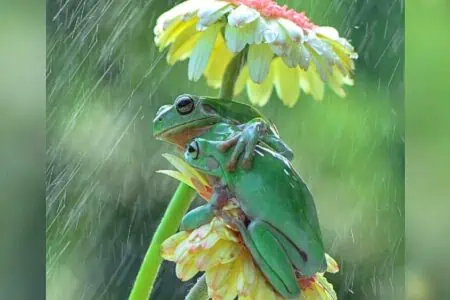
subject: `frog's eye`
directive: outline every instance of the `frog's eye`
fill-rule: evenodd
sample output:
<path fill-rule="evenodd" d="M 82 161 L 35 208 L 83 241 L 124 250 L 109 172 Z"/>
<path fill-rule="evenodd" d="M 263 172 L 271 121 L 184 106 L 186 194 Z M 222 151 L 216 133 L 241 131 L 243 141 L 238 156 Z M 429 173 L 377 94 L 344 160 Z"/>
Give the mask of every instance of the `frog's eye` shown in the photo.
<path fill-rule="evenodd" d="M 192 112 L 194 108 L 194 100 L 188 95 L 180 95 L 176 100 L 175 105 L 177 110 L 179 114 L 183 115 L 188 114 Z"/>
<path fill-rule="evenodd" d="M 188 149 L 187 150 L 191 158 L 195 160 L 196 159 L 199 157 L 199 146 L 197 142 L 198 141 L 193 141 L 188 145 Z"/>

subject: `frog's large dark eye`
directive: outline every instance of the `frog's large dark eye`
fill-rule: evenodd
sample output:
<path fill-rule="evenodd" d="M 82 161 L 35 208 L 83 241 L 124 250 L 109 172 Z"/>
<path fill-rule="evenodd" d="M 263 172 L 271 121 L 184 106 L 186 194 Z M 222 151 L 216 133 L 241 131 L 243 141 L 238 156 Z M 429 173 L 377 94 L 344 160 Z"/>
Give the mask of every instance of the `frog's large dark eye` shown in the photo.
<path fill-rule="evenodd" d="M 188 95 L 181 95 L 176 99 L 175 104 L 177 110 L 179 114 L 183 115 L 188 114 L 192 112 L 194 108 L 194 100 Z"/>
<path fill-rule="evenodd" d="M 197 142 L 198 141 L 192 141 L 188 146 L 187 150 L 191 158 L 195 160 L 196 159 L 199 157 L 199 146 Z"/>

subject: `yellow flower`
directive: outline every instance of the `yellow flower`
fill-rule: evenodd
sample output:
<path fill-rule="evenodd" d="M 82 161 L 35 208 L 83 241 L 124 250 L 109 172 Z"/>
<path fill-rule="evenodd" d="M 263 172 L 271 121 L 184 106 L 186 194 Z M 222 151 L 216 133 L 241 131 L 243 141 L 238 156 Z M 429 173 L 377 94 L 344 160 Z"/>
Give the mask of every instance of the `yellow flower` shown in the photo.
<path fill-rule="evenodd" d="M 183 231 L 172 236 L 163 243 L 161 250 L 162 257 L 176 263 L 176 275 L 183 281 L 191 280 L 198 272 L 205 272 L 209 297 L 213 299 L 233 299 L 237 296 L 241 299 L 282 299 L 267 282 L 265 278 L 253 261 L 249 252 L 243 245 L 239 234 L 227 225 L 219 218 L 214 218 L 212 222 L 196 229 L 191 232 Z M 304 300 L 331 299 L 337 299 L 332 286 L 321 273 L 309 278 L 299 278 L 299 284 L 303 292 L 299 299 Z M 327 254 L 328 265 L 328 272 L 337 272 L 337 263 Z M 230 206 L 230 210 L 236 208 Z"/>
<path fill-rule="evenodd" d="M 183 281 L 191 280 L 198 272 L 205 272 L 209 297 L 215 300 L 231 300 L 238 296 L 240 300 L 283 299 L 273 289 L 259 269 L 255 264 L 249 251 L 245 246 L 238 231 L 227 225 L 223 219 L 216 217 L 210 222 L 190 232 L 182 231 L 174 235 L 165 241 L 161 247 L 161 256 L 165 259 L 176 263 L 176 275 Z M 208 201 L 211 195 L 211 188 L 202 174 L 198 172 L 181 159 L 173 155 L 167 154 L 163 156 L 176 167 L 178 171 L 167 170 L 159 171 L 177 179 L 189 185 L 202 194 L 204 199 Z M 302 277 L 298 279 L 302 292 L 298 300 L 333 300 L 337 298 L 332 285 L 326 279 L 323 273 L 318 273 L 312 277 Z M 224 209 L 229 216 L 240 214 L 240 208 L 232 201 Z M 336 273 L 339 269 L 337 263 L 326 253 L 328 265 L 327 272 Z"/>
<path fill-rule="evenodd" d="M 206 177 L 195 169 L 186 163 L 180 158 L 174 155 L 166 153 L 162 156 L 167 159 L 172 165 L 176 167 L 178 171 L 170 170 L 160 170 L 156 172 L 160 173 L 165 174 L 174 178 L 188 185 L 197 191 L 200 196 L 207 201 L 210 199 L 212 192 L 212 188 L 208 183 Z"/>
<path fill-rule="evenodd" d="M 292 107 L 299 98 L 301 91 L 320 101 L 324 94 L 324 83 L 328 84 L 339 96 L 344 97 L 343 85 L 354 85 L 350 76 L 354 69 L 354 60 L 357 56 L 352 45 L 333 28 L 313 24 L 304 14 L 278 5 L 273 0 L 187 0 L 161 15 L 158 19 L 154 30 L 156 43 L 162 50 L 170 45 L 167 59 L 169 64 L 189 58 L 188 79 L 197 81 L 203 73 L 210 87 L 219 88 L 227 66 L 235 54 L 242 51 L 248 45 L 247 63 L 240 75 L 235 93 L 239 93 L 246 87 L 251 103 L 261 106 L 266 105 L 274 86 L 279 97 L 285 105 Z"/>

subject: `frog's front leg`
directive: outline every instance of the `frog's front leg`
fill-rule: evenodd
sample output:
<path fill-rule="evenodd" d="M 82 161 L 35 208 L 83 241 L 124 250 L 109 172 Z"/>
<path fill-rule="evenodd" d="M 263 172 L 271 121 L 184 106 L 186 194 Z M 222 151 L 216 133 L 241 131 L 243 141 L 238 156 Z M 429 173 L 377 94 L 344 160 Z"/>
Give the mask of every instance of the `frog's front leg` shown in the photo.
<path fill-rule="evenodd" d="M 255 262 L 273 287 L 280 295 L 286 298 L 298 298 L 301 292 L 298 283 L 294 270 L 288 256 L 283 247 L 272 233 L 270 225 L 260 220 L 253 220 L 247 228 L 241 220 L 234 219 L 230 222 L 238 228 L 246 246 L 249 250 Z"/>
<path fill-rule="evenodd" d="M 228 190 L 225 186 L 219 184 L 213 185 L 213 192 L 209 203 L 198 207 L 192 210 L 186 214 L 183 218 L 180 226 L 180 230 L 182 231 L 195 229 L 210 222 L 217 214 L 217 212 L 223 208 L 229 201 L 230 197 Z"/>
<path fill-rule="evenodd" d="M 242 167 L 247 170 L 251 169 L 252 161 L 257 143 L 258 141 L 262 141 L 274 150 L 287 158 L 287 159 L 292 160 L 293 156 L 293 152 L 279 137 L 263 119 L 257 118 L 249 122 L 238 126 L 242 131 L 237 133 L 226 141 L 221 142 L 218 146 L 220 151 L 225 152 L 229 150 L 233 146 L 235 146 L 232 154 L 227 166 L 227 170 L 231 171 L 235 170 L 237 162 L 241 154 L 243 154 L 241 161 Z"/>

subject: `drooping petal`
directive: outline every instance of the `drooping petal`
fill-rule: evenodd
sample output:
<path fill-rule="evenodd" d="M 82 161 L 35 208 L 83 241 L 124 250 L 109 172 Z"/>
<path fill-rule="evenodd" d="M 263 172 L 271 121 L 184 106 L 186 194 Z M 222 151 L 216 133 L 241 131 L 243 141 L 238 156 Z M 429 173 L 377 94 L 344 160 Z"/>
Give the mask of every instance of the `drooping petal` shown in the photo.
<path fill-rule="evenodd" d="M 309 89 L 310 93 L 313 97 L 315 100 L 320 101 L 323 99 L 324 91 L 324 83 L 321 78 L 318 72 L 317 73 L 316 65 L 311 65 L 306 74 L 309 85 Z"/>
<path fill-rule="evenodd" d="M 180 172 L 172 170 L 159 170 L 155 172 L 167 175 L 184 183 L 190 186 L 191 188 L 195 189 L 195 187 L 190 179 Z"/>
<path fill-rule="evenodd" d="M 227 13 L 233 9 L 232 5 L 224 1 L 205 1 L 201 8 L 199 10 L 197 16 L 199 17 L 199 21 L 197 27 L 199 30 L 203 30 L 220 19 Z"/>
<path fill-rule="evenodd" d="M 249 47 L 248 58 L 248 62 L 249 74 L 252 80 L 257 83 L 261 83 L 266 77 L 269 71 L 271 60 L 272 62 L 273 53 L 270 47 L 266 44 L 261 44 L 257 45 L 252 45 Z"/>
<path fill-rule="evenodd" d="M 286 56 L 290 53 L 291 48 L 291 44 L 287 32 L 276 20 L 272 20 L 268 22 L 267 29 L 265 33 L 265 40 L 270 46 L 273 51 L 276 55 L 281 57 Z"/>
<path fill-rule="evenodd" d="M 262 106 L 266 105 L 269 100 L 273 90 L 274 71 L 272 67 L 269 72 L 265 79 L 261 84 L 257 84 L 250 80 L 247 81 L 247 91 L 249 98 L 250 102 L 255 105 Z"/>
<path fill-rule="evenodd" d="M 304 34 L 303 29 L 291 21 L 287 19 L 277 19 L 278 23 L 286 30 L 290 39 L 296 43 L 298 43 L 303 42 L 304 38 Z"/>
<path fill-rule="evenodd" d="M 276 90 L 279 97 L 285 105 L 289 107 L 293 107 L 297 100 L 300 94 L 299 85 L 298 73 L 296 68 L 288 68 L 283 62 L 280 58 L 275 58 L 272 64 L 274 71 L 274 81 Z"/>
<path fill-rule="evenodd" d="M 204 31 L 201 36 L 198 40 L 193 50 L 189 61 L 188 72 L 188 76 L 190 80 L 196 81 L 200 78 L 204 71 L 208 63 L 209 58 L 212 50 L 215 44 L 217 36 L 219 32 L 222 27 L 222 24 L 214 24 Z"/>
<path fill-rule="evenodd" d="M 307 49 L 303 43 L 301 43 L 296 47 L 298 47 L 299 55 L 298 65 L 304 70 L 306 71 L 310 68 L 309 67 L 311 60 L 311 54 L 308 49 Z"/>
<path fill-rule="evenodd" d="M 162 155 L 165 159 L 166 159 L 176 168 L 187 177 L 193 177 L 198 179 L 202 184 L 207 185 L 208 183 L 205 177 L 196 170 L 189 165 L 182 159 L 177 156 L 170 154 L 166 153 Z"/>
<path fill-rule="evenodd" d="M 233 54 L 226 46 L 222 35 L 218 35 L 215 46 L 213 50 L 207 66 L 204 73 L 205 77 L 207 80 L 208 85 L 218 89 L 221 85 L 223 76 L 225 72 L 226 68 L 231 60 L 232 60 Z"/>
<path fill-rule="evenodd" d="M 325 256 L 327 261 L 327 268 L 326 272 L 331 273 L 337 273 L 339 270 L 339 266 L 335 260 L 328 254 L 326 252 Z"/>
<path fill-rule="evenodd" d="M 196 43 L 198 38 L 200 37 L 201 33 L 197 32 L 195 28 L 195 21 L 193 21 L 181 31 L 178 36 L 172 44 L 169 51 L 167 55 L 167 60 L 169 64 L 173 64 L 179 60 L 183 60 L 189 57 Z"/>
<path fill-rule="evenodd" d="M 241 27 L 252 22 L 256 20 L 260 15 L 256 10 L 244 5 L 240 5 L 235 9 L 228 15 L 228 24 L 233 27 Z"/>
<path fill-rule="evenodd" d="M 184 29 L 185 28 L 189 26 L 189 22 L 188 22 L 177 21 L 172 24 L 165 30 L 159 33 L 155 32 L 155 44 L 159 46 L 159 51 L 162 51 L 164 49 L 178 37 L 179 33 L 183 31 Z"/>
<path fill-rule="evenodd" d="M 246 85 L 247 79 L 249 78 L 248 65 L 245 65 L 241 70 L 241 71 L 236 81 L 234 91 L 234 95 L 237 95 L 241 93 L 242 92 Z"/>
<path fill-rule="evenodd" d="M 187 281 L 193 278 L 199 271 L 200 270 L 196 267 L 195 260 L 188 256 L 186 256 L 184 260 L 177 263 L 176 268 L 176 276 L 182 281 Z"/>
<path fill-rule="evenodd" d="M 160 33 L 165 30 L 177 20 L 187 21 L 194 16 L 197 11 L 201 5 L 202 0 L 188 0 L 183 2 L 164 13 L 158 18 L 154 31 L 156 34 Z"/>
<path fill-rule="evenodd" d="M 225 30 L 225 38 L 227 46 L 233 53 L 237 53 L 243 50 L 247 44 L 253 44 L 255 37 L 255 28 L 258 26 L 256 21 L 249 24 L 244 25 L 240 27 L 234 27 L 228 24 L 226 25 Z"/>
<path fill-rule="evenodd" d="M 221 265 L 219 264 L 214 268 L 210 269 L 206 274 L 206 279 L 209 290 L 210 288 L 213 292 L 219 289 L 223 286 L 225 285 L 232 267 L 230 264 Z"/>
<path fill-rule="evenodd" d="M 170 261 L 174 261 L 176 259 L 175 256 L 175 251 L 180 244 L 187 238 L 189 234 L 187 232 L 183 231 L 178 233 L 177 233 L 166 240 L 165 240 L 161 246 L 161 256 L 165 259 Z"/>
<path fill-rule="evenodd" d="M 226 43 L 228 47 L 233 53 L 237 53 L 243 50 L 246 44 L 246 40 L 243 37 L 243 32 L 241 28 L 233 27 L 229 25 L 226 25 L 225 30 L 225 37 Z"/>

